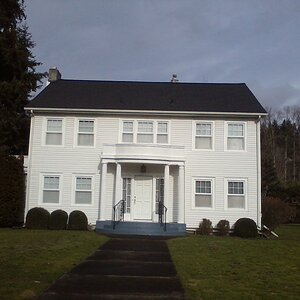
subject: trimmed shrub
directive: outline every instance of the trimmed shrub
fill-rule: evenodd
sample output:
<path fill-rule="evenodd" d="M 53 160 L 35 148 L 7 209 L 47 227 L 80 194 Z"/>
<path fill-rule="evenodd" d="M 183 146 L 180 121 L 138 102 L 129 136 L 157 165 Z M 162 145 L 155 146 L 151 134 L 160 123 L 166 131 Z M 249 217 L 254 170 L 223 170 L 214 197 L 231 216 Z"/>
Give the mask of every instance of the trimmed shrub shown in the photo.
<path fill-rule="evenodd" d="M 49 228 L 50 214 L 46 209 L 40 207 L 36 207 L 29 210 L 26 217 L 26 228 L 31 229 L 47 229 Z"/>
<path fill-rule="evenodd" d="M 0 196 L 0 227 L 22 226 L 24 222 L 25 193 L 25 179 L 22 160 L 12 156 L 9 156 L 3 153 L 0 153 Z"/>
<path fill-rule="evenodd" d="M 71 230 L 87 230 L 88 225 L 88 221 L 86 216 L 84 212 L 77 210 L 73 211 L 72 211 L 69 216 L 68 229 Z"/>
<path fill-rule="evenodd" d="M 241 218 L 237 220 L 234 226 L 234 234 L 239 237 L 246 238 L 253 238 L 257 236 L 258 232 L 256 222 L 249 218 Z"/>
<path fill-rule="evenodd" d="M 228 220 L 220 220 L 217 225 L 218 233 L 219 235 L 224 236 L 229 234 L 230 229 L 230 225 Z"/>
<path fill-rule="evenodd" d="M 50 221 L 49 228 L 53 230 L 64 230 L 67 228 L 68 214 L 63 210 L 56 210 L 52 212 L 50 216 Z"/>
<path fill-rule="evenodd" d="M 284 202 L 278 198 L 270 197 L 266 197 L 262 202 L 262 223 L 268 227 L 272 230 L 273 230 L 281 224 L 290 221 L 295 218 L 296 212 L 295 208 L 291 207 L 288 203 Z"/>
<path fill-rule="evenodd" d="M 199 226 L 196 231 L 196 234 L 205 235 L 209 235 L 211 234 L 213 230 L 212 223 L 209 219 L 202 219 L 202 220 L 199 224 Z"/>

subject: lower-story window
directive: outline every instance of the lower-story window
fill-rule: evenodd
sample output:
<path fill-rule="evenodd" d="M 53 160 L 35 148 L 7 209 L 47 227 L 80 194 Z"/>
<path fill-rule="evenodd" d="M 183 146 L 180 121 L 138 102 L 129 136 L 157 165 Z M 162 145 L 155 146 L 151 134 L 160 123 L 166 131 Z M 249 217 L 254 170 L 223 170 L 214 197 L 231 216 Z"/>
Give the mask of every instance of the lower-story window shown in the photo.
<path fill-rule="evenodd" d="M 123 187 L 122 192 L 123 190 L 123 198 L 121 199 L 125 200 L 125 213 L 130 213 L 131 203 L 131 178 L 123 178 Z"/>
<path fill-rule="evenodd" d="M 163 205 L 164 203 L 164 178 L 157 178 L 156 181 L 156 214 L 160 213 L 159 212 L 159 203 L 160 201 Z"/>
<path fill-rule="evenodd" d="M 55 204 L 59 203 L 60 185 L 60 177 L 56 175 L 44 175 L 43 180 L 43 196 L 42 202 L 45 203 L 51 203 Z"/>
<path fill-rule="evenodd" d="M 92 177 L 81 176 L 77 176 L 76 179 L 75 201 L 75 204 L 91 204 L 92 202 Z"/>
<path fill-rule="evenodd" d="M 194 189 L 195 187 L 195 204 L 194 204 L 196 208 L 212 208 L 212 180 L 204 179 L 196 179 L 195 182 Z"/>
<path fill-rule="evenodd" d="M 228 182 L 227 201 L 227 207 L 230 208 L 241 209 L 245 209 L 245 185 L 245 181 L 235 180 L 229 180 Z"/>

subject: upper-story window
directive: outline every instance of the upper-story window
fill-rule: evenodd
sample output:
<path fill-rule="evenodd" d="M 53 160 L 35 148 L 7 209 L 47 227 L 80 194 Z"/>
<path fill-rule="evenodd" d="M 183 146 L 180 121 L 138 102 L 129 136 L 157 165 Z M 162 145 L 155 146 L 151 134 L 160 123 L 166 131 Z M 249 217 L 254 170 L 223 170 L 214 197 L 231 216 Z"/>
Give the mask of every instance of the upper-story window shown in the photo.
<path fill-rule="evenodd" d="M 245 150 L 245 123 L 228 123 L 227 138 L 227 150 Z"/>
<path fill-rule="evenodd" d="M 152 143 L 163 144 L 169 144 L 169 123 L 166 121 L 139 120 L 123 120 L 122 123 L 122 142 L 129 143 L 147 143 L 154 144 Z"/>
<path fill-rule="evenodd" d="M 198 122 L 196 123 L 195 142 L 195 149 L 212 149 L 213 147 L 213 123 L 209 122 Z"/>
<path fill-rule="evenodd" d="M 47 119 L 46 135 L 46 139 L 45 144 L 48 145 L 62 145 L 62 119 Z"/>
<path fill-rule="evenodd" d="M 80 146 L 94 146 L 94 120 L 79 120 L 78 128 L 78 132 L 77 145 Z"/>

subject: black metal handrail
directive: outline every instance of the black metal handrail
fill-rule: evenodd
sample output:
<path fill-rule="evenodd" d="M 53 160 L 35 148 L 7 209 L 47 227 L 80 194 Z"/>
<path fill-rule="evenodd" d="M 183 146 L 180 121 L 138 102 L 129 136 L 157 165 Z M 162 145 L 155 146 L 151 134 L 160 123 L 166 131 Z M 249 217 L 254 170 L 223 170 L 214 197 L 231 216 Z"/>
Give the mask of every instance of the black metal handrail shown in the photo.
<path fill-rule="evenodd" d="M 158 207 L 159 223 L 162 225 L 160 226 L 164 226 L 164 231 L 166 231 L 167 224 L 166 221 L 167 211 L 167 207 L 162 203 L 164 202 L 160 201 L 158 203 Z"/>
<path fill-rule="evenodd" d="M 124 221 L 125 207 L 125 200 L 120 200 L 118 203 L 113 206 L 113 229 L 115 229 L 117 223 L 121 222 L 119 221 Z"/>

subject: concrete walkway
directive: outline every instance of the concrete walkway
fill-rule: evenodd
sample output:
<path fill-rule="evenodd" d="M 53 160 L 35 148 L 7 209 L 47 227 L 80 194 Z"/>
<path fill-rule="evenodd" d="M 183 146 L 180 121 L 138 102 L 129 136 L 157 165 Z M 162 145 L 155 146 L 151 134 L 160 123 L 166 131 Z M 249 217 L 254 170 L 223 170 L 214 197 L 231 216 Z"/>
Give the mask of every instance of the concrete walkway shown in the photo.
<path fill-rule="evenodd" d="M 127 237 L 125 238 L 113 238 L 106 243 L 96 252 L 59 279 L 42 294 L 37 298 L 40 300 L 79 300 L 88 299 L 92 300 L 101 299 L 105 300 L 108 299 L 165 299 L 172 300 L 185 299 L 184 292 L 171 259 L 165 240 L 157 238 L 137 237 L 132 238 Z"/>

